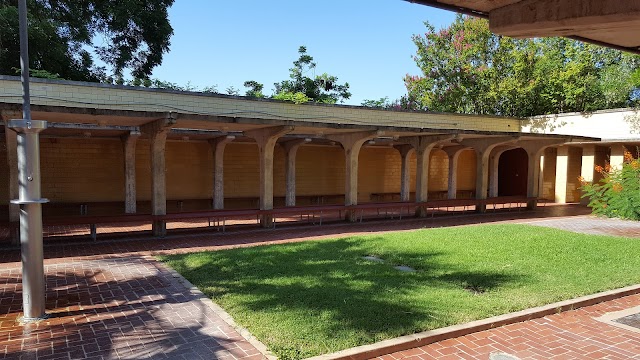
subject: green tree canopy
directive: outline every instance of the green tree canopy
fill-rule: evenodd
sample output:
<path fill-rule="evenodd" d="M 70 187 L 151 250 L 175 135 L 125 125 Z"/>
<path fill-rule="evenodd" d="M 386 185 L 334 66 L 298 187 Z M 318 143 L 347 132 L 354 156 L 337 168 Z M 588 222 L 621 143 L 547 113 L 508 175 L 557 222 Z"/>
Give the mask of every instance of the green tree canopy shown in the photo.
<path fill-rule="evenodd" d="M 305 46 L 300 46 L 298 51 L 299 57 L 294 63 L 294 67 L 289 69 L 290 73 L 290 79 L 281 81 L 274 84 L 275 90 L 272 98 L 275 99 L 302 103 L 311 101 L 313 102 L 333 104 L 349 99 L 351 96 L 348 83 L 339 84 L 337 77 L 324 73 L 321 75 L 315 75 L 316 64 L 313 60 L 313 57 L 307 54 L 307 50 Z M 248 88 L 245 95 L 253 97 L 264 97 L 262 91 L 263 85 L 255 81 L 251 80 L 245 82 L 244 86 Z"/>
<path fill-rule="evenodd" d="M 30 59 L 29 69 L 47 72 L 68 80 L 99 81 L 105 80 L 111 75 L 120 78 L 125 70 L 129 70 L 134 78 L 149 78 L 153 68 L 162 62 L 163 54 L 169 50 L 170 40 L 173 30 L 169 23 L 167 10 L 175 0 L 27 0 L 28 12 Z M 19 67 L 19 37 L 17 0 L 0 0 L 0 73 L 14 75 Z M 95 66 L 91 49 L 101 61 L 111 68 L 112 74 L 107 74 L 106 68 Z"/>
<path fill-rule="evenodd" d="M 526 39 L 522 40 L 494 35 L 490 31 L 486 20 L 462 16 L 458 16 L 450 26 L 437 31 L 430 23 L 425 23 L 427 30 L 424 35 L 414 35 L 413 40 L 418 49 L 414 59 L 423 74 L 418 76 L 406 75 L 405 82 L 409 97 L 416 100 L 420 108 L 434 111 L 526 117 L 536 115 L 578 111 L 588 111 L 637 105 L 639 101 L 638 90 L 640 86 L 640 56 L 623 53 L 619 51 L 562 38 Z"/>

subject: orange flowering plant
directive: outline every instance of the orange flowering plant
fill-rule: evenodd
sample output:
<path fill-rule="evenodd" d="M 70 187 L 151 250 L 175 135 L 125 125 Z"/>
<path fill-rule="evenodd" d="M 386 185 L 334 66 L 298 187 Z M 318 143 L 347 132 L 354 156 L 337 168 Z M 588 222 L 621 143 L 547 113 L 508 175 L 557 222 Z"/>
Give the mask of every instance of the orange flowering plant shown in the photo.
<path fill-rule="evenodd" d="M 595 170 L 603 176 L 602 180 L 597 183 L 586 182 L 581 176 L 579 180 L 582 184 L 583 198 L 590 198 L 589 207 L 591 207 L 594 214 L 612 217 L 635 220 L 640 220 L 640 160 L 634 158 L 630 152 L 626 151 L 624 155 L 624 160 L 622 168 L 613 168 L 608 164 L 604 167 L 600 166 L 596 166 Z"/>

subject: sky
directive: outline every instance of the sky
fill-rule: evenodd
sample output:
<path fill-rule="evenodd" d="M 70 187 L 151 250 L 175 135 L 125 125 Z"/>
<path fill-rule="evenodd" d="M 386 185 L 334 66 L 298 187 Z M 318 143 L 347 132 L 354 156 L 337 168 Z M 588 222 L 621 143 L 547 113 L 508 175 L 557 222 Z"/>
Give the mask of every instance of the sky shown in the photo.
<path fill-rule="evenodd" d="M 340 83 L 348 82 L 352 96 L 345 104 L 360 105 L 364 99 L 398 98 L 406 93 L 403 81 L 404 75 L 421 73 L 410 56 L 417 50 L 411 39 L 413 34 L 425 33 L 424 21 L 428 21 L 438 29 L 451 24 L 456 14 L 400 0 L 325 0 L 313 2 L 286 0 L 265 1 L 255 0 L 214 1 L 196 0 L 176 0 L 169 12 L 170 21 L 174 30 L 169 53 L 165 54 L 162 65 L 154 69 L 152 77 L 182 85 L 189 83 L 200 88 L 215 85 L 222 94 L 230 85 L 245 93 L 244 80 L 255 80 L 265 85 L 264 94 L 272 95 L 273 83 L 288 79 L 290 69 L 297 58 L 299 46 L 304 45 L 317 64 L 316 74 L 327 73 L 338 77 Z"/>

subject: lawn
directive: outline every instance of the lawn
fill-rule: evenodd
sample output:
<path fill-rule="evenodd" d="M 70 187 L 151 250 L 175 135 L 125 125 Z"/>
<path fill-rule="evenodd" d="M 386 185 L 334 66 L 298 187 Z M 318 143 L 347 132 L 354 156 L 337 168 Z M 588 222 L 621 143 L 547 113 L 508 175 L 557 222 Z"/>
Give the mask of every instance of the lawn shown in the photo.
<path fill-rule="evenodd" d="M 237 323 L 246 328 L 282 359 L 309 357 L 399 336 L 511 312 L 640 282 L 640 240 L 616 237 L 592 236 L 526 225 L 483 225 L 364 236 L 162 257 L 165 261 L 230 313 Z M 404 272 L 393 269 L 397 264 L 414 268 L 416 272 Z M 364 260 L 368 254 L 383 258 L 384 262 Z"/>

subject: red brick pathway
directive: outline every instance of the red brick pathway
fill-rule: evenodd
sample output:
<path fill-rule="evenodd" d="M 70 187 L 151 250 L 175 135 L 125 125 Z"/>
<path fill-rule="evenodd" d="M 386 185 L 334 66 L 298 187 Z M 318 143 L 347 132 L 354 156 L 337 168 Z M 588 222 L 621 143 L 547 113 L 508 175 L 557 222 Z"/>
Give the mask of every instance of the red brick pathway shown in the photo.
<path fill-rule="evenodd" d="M 141 236 L 122 240 L 92 243 L 51 243 L 45 247 L 48 309 L 54 318 L 38 324 L 22 326 L 14 322 L 21 309 L 19 251 L 8 249 L 0 251 L 0 358 L 45 359 L 138 359 L 142 358 L 163 359 L 213 359 L 263 358 L 261 354 L 207 306 L 207 300 L 196 293 L 192 293 L 160 264 L 147 255 L 178 253 L 328 238 L 375 232 L 412 230 L 417 228 L 468 225 L 497 222 L 537 222 L 543 219 L 556 219 L 588 221 L 591 217 L 583 216 L 589 210 L 579 206 L 552 206 L 532 212 L 502 212 L 485 215 L 450 216 L 432 219 L 411 219 L 399 221 L 381 221 L 358 224 L 335 224 L 319 226 L 282 226 L 275 230 L 237 228 L 222 233 L 184 233 L 170 236 L 164 239 Z M 434 345 L 443 357 L 444 347 L 457 351 L 457 343 L 444 343 Z M 497 343 L 521 345 L 525 343 L 511 332 L 509 338 L 518 339 L 510 343 L 496 338 Z M 560 331 L 570 338 L 579 324 L 574 324 Z M 498 349 L 487 337 L 475 340 Z M 553 341 L 547 348 L 555 349 Z M 507 327 L 494 330 L 505 331 Z M 541 336 L 551 335 L 548 331 Z"/>
<path fill-rule="evenodd" d="M 22 302 L 20 271 L 17 267 L 0 271 L 0 351 L 0 358 L 11 359 L 146 359 L 263 359 L 263 355 L 210 308 L 201 294 L 193 293 L 160 264 L 153 260 L 134 255 L 102 259 L 88 259 L 46 266 L 47 298 L 47 310 L 51 318 L 36 324 L 21 325 L 15 320 L 20 314 Z"/>
<path fill-rule="evenodd" d="M 634 295 L 579 309 L 480 332 L 457 338 L 449 339 L 421 347 L 386 355 L 377 359 L 384 360 L 411 359 L 488 359 L 491 354 L 501 353 L 511 355 L 523 360 L 528 359 L 640 359 L 640 332 L 630 331 L 595 320 L 606 313 L 624 310 L 640 305 L 640 295 Z"/>

